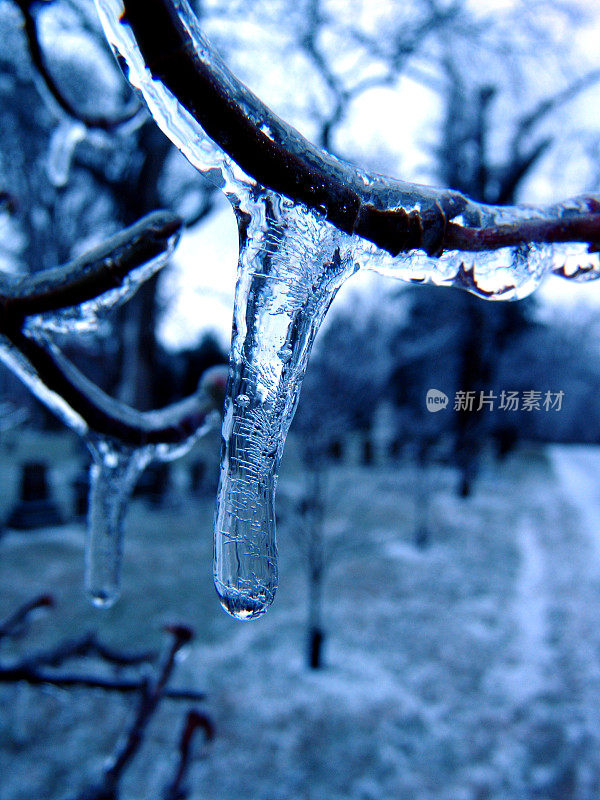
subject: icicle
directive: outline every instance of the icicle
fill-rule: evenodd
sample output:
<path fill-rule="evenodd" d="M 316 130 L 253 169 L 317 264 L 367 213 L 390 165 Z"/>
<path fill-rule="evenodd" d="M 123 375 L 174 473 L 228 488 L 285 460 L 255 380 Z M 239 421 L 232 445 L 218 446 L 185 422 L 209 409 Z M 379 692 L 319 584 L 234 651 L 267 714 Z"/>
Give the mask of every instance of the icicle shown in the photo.
<path fill-rule="evenodd" d="M 84 124 L 65 117 L 53 131 L 50 141 L 46 164 L 46 170 L 51 183 L 57 188 L 63 188 L 67 183 L 73 156 L 77 144 L 86 137 L 86 129 Z"/>
<path fill-rule="evenodd" d="M 241 248 L 234 315 L 234 329 L 230 374 L 226 393 L 221 470 L 215 526 L 215 584 L 224 609 L 237 618 L 248 619 L 261 615 L 272 602 L 277 584 L 274 500 L 278 469 L 285 438 L 295 410 L 312 343 L 326 311 L 339 286 L 354 269 L 350 249 L 343 244 L 344 237 L 309 211 L 265 194 L 255 206 Z"/>
<path fill-rule="evenodd" d="M 138 477 L 149 462 L 150 452 L 144 449 L 127 449 L 104 440 L 87 441 L 94 459 L 90 469 L 90 485 L 85 564 L 85 589 L 92 603 L 98 607 L 110 608 L 119 597 L 123 538 L 123 524 L 126 507 Z"/>

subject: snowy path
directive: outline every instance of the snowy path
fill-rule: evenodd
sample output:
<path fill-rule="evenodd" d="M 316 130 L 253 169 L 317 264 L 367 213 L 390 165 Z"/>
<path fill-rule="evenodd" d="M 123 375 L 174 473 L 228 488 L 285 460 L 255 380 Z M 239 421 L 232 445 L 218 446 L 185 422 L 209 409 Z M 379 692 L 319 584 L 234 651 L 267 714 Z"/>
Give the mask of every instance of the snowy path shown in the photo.
<path fill-rule="evenodd" d="M 564 703 L 568 711 L 563 713 L 570 726 L 570 739 L 563 750 L 570 750 L 569 759 L 576 765 L 586 752 L 588 762 L 600 762 L 600 479 L 600 449 L 587 447 L 557 447 L 548 449 L 549 463 L 556 478 L 555 495 L 551 494 L 552 484 L 541 491 L 538 483 L 539 509 L 537 528 L 546 562 L 545 583 L 540 586 L 540 595 L 546 598 L 546 617 L 548 624 L 548 641 L 553 651 L 554 671 L 550 691 Z M 586 785 L 586 777 L 574 766 L 572 772 L 579 773 L 578 780 L 570 779 L 581 787 Z M 597 785 L 588 784 L 583 796 L 597 796 Z"/>
<path fill-rule="evenodd" d="M 594 557 L 600 567 L 600 448 L 592 448 L 584 446 L 574 446 L 570 447 L 556 447 L 548 448 L 552 466 L 566 495 L 567 500 L 573 504 L 581 518 L 581 534 L 587 538 L 590 548 L 590 556 Z"/>
<path fill-rule="evenodd" d="M 525 516 L 516 532 L 516 540 L 519 556 L 519 565 L 512 603 L 507 618 L 511 631 L 510 640 L 504 658 L 487 678 L 502 689 L 513 709 L 523 708 L 533 699 L 548 689 L 553 666 L 552 661 L 553 652 L 549 645 L 549 611 L 552 600 L 552 588 L 549 581 L 548 555 L 532 520 Z"/>

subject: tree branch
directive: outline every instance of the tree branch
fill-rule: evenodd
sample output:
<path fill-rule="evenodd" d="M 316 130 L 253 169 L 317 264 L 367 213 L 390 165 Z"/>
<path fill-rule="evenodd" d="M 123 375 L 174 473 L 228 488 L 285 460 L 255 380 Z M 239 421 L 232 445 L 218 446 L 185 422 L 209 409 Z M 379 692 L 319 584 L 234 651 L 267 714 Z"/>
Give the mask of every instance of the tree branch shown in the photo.
<path fill-rule="evenodd" d="M 137 710 L 123 740 L 119 740 L 111 765 L 106 768 L 100 782 L 86 788 L 77 796 L 77 800 L 118 800 L 121 776 L 143 743 L 149 722 L 163 699 L 199 702 L 205 699 L 205 693 L 186 689 L 168 689 L 168 683 L 174 670 L 178 653 L 193 637 L 192 629 L 183 625 L 170 625 L 164 629 L 173 639 L 162 664 L 154 671 L 154 675 L 132 679 L 117 677 L 112 679 L 86 674 L 56 672 L 52 669 L 73 658 L 94 656 L 118 669 L 147 665 L 155 660 L 154 652 L 128 653 L 102 645 L 94 633 L 61 642 L 55 647 L 28 657 L 12 665 L 0 665 L 0 683 L 27 683 L 33 686 L 50 685 L 62 688 L 85 688 L 140 696 Z M 191 760 L 191 744 L 196 731 L 202 728 L 207 742 L 214 737 L 214 725 L 208 714 L 192 708 L 186 715 L 185 724 L 180 737 L 178 765 L 173 778 L 163 795 L 166 800 L 182 800 L 187 794 L 182 787 Z M 25 603 L 6 619 L 0 627 L 0 635 L 11 635 L 36 608 L 51 605 L 51 598 L 45 594 Z"/>
<path fill-rule="evenodd" d="M 520 245 L 526 243 L 550 243 L 585 242 L 590 244 L 590 252 L 597 250 L 600 243 L 600 202 L 592 196 L 577 199 L 580 207 L 586 206 L 586 210 L 569 217 L 560 215 L 559 206 L 554 219 L 524 219 L 514 224 L 473 228 L 449 222 L 445 237 L 446 246 L 451 249 L 475 252 Z"/>
<path fill-rule="evenodd" d="M 215 410 L 220 410 L 225 386 L 224 370 L 217 368 L 207 372 L 194 395 L 159 411 L 140 412 L 111 398 L 85 377 L 62 353 L 34 328 L 33 332 L 27 328 L 27 319 L 34 315 L 57 312 L 96 300 L 116 289 L 115 303 L 134 288 L 131 276 L 141 270 L 141 279 L 151 276 L 153 262 L 173 248 L 182 226 L 182 220 L 167 212 L 155 212 L 111 238 L 101 246 L 62 267 L 18 278 L 0 274 L 0 336 L 4 338 L 4 353 L 11 366 L 46 404 L 53 398 L 52 410 L 64 409 L 63 417 L 68 424 L 73 424 L 73 413 L 81 422 L 81 427 L 130 446 L 139 447 L 151 444 L 176 444 L 189 441 L 204 428 Z M 20 359 L 13 358 L 17 351 Z"/>
<path fill-rule="evenodd" d="M 152 661 L 157 655 L 153 652 L 127 653 L 107 647 L 100 642 L 95 633 L 91 632 L 73 639 L 68 639 L 62 642 L 56 647 L 29 657 L 20 663 L 19 668 L 36 669 L 40 667 L 56 667 L 73 658 L 78 658 L 93 655 L 110 664 L 120 667 L 135 666 Z"/>
<path fill-rule="evenodd" d="M 48 68 L 44 56 L 39 39 L 36 19 L 31 8 L 36 4 L 36 0 L 12 0 L 20 8 L 23 18 L 24 30 L 32 63 L 50 94 L 63 112 L 74 120 L 81 122 L 88 128 L 109 131 L 114 129 L 133 119 L 141 110 L 141 105 L 135 97 L 121 113 L 112 117 L 87 114 L 77 109 L 64 94 Z"/>
<path fill-rule="evenodd" d="M 206 743 L 214 738 L 214 724 L 208 715 L 195 709 L 191 709 L 186 716 L 179 743 L 179 759 L 176 771 L 172 781 L 165 789 L 163 793 L 163 800 L 183 800 L 189 795 L 183 785 L 191 761 L 192 745 L 197 730 L 203 730 Z"/>
<path fill-rule="evenodd" d="M 128 694 L 142 691 L 147 684 L 146 679 L 108 679 L 94 675 L 54 672 L 53 668 L 59 667 L 71 659 L 94 656 L 104 662 L 120 669 L 152 663 L 157 658 L 154 651 L 131 653 L 109 647 L 99 641 L 95 633 L 90 632 L 82 636 L 62 641 L 55 647 L 35 653 L 11 665 L 0 664 L 0 683 L 12 683 L 23 681 L 31 685 L 52 685 L 63 688 L 72 687 L 85 687 Z M 163 696 L 173 700 L 200 701 L 205 699 L 205 693 L 184 689 L 167 689 L 166 684 L 174 667 L 174 658 L 183 645 L 192 639 L 192 630 L 184 626 L 170 626 L 166 629 L 174 638 L 167 658 L 160 670 L 153 690 L 156 697 Z M 54 602 L 51 596 L 44 594 L 25 602 L 0 625 L 0 637 L 13 635 L 28 619 L 36 609 L 53 606 Z"/>
<path fill-rule="evenodd" d="M 593 69 L 588 72 L 554 94 L 546 98 L 521 118 L 514 136 L 512 146 L 514 152 L 519 152 L 523 140 L 542 119 L 547 116 L 556 108 L 573 99 L 579 94 L 600 80 L 600 69 Z"/>
<path fill-rule="evenodd" d="M 167 684 L 174 668 L 177 654 L 191 639 L 193 635 L 191 629 L 178 625 L 165 628 L 173 637 L 171 646 L 156 680 L 147 682 L 141 694 L 138 709 L 136 715 L 125 742 L 115 756 L 113 763 L 105 772 L 103 782 L 106 787 L 114 787 L 118 782 L 123 772 L 141 745 L 148 724 L 165 692 Z"/>
<path fill-rule="evenodd" d="M 510 225 L 498 224 L 493 220 L 494 209 L 472 201 L 457 192 L 420 186 L 378 176 L 371 176 L 317 148 L 274 114 L 231 73 L 210 45 L 192 25 L 184 24 L 172 0 L 125 0 L 121 23 L 130 25 L 145 63 L 155 79 L 160 80 L 219 146 L 257 183 L 321 213 L 342 232 L 361 236 L 394 255 L 414 249 L 422 249 L 430 256 L 438 256 L 445 250 L 458 248 L 473 251 L 498 248 L 527 241 L 584 242 L 596 246 L 600 240 L 600 227 L 597 215 L 581 208 L 566 226 L 561 216 L 563 205 L 543 210 L 544 219 L 533 225 L 526 219 Z M 471 227 L 451 222 L 462 214 L 469 219 Z M 508 207 L 501 210 L 519 218 L 519 207 Z"/>
<path fill-rule="evenodd" d="M 3 316 L 2 327 L 6 317 L 20 320 L 25 316 L 54 311 L 79 305 L 114 289 L 119 289 L 130 274 L 165 253 L 174 246 L 183 227 L 182 219 L 169 212 L 159 211 L 146 216 L 131 226 L 111 237 L 99 246 L 63 266 L 16 278 L 0 274 L 0 310 Z"/>
<path fill-rule="evenodd" d="M 232 75 L 208 43 L 202 40 L 203 52 L 169 0 L 125 0 L 123 20 L 131 26 L 145 61 L 156 80 L 161 80 L 208 134 L 246 173 L 260 184 L 322 213 L 340 230 L 365 237 L 395 255 L 403 250 L 421 247 L 433 255 L 441 250 L 447 216 L 455 216 L 464 208 L 466 201 L 459 193 L 429 189 L 391 180 L 373 179 L 346 163 L 317 148 L 275 115 Z"/>
<path fill-rule="evenodd" d="M 16 683 L 22 681 L 33 686 L 51 685 L 60 688 L 86 688 L 126 694 L 139 693 L 144 688 L 145 682 L 140 679 L 108 679 L 84 674 L 54 673 L 39 669 L 35 669 L 24 666 L 17 666 L 13 667 L 0 667 L 0 683 Z M 198 702 L 206 699 L 206 693 L 183 689 L 166 689 L 163 694 L 164 697 L 172 700 Z"/>

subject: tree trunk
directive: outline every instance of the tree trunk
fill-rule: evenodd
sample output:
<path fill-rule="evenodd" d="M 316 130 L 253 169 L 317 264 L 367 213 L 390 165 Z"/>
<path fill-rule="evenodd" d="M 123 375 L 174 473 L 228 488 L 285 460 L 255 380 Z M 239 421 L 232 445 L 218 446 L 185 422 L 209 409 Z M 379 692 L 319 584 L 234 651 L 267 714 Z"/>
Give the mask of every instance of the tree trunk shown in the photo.
<path fill-rule="evenodd" d="M 315 570 L 310 572 L 309 579 L 309 599 L 307 656 L 307 666 L 314 670 L 322 668 L 323 664 L 323 654 L 325 635 L 322 625 L 322 575 L 321 570 Z"/>

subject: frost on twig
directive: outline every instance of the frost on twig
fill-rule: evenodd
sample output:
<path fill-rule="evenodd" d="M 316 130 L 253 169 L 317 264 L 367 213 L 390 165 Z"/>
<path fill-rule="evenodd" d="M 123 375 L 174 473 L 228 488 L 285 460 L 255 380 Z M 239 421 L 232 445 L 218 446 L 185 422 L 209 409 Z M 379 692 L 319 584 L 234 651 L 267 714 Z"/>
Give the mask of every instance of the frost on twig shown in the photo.
<path fill-rule="evenodd" d="M 108 39 L 126 64 L 129 81 L 142 92 L 155 120 L 189 160 L 225 193 L 237 212 L 240 246 L 230 368 L 223 426 L 223 447 L 215 529 L 215 583 L 225 610 L 241 619 L 262 615 L 274 598 L 277 583 L 274 496 L 285 437 L 294 414 L 311 347 L 325 313 L 342 283 L 362 266 L 406 281 L 459 287 L 488 299 L 516 300 L 534 291 L 545 275 L 553 272 L 572 279 L 599 277 L 600 199 L 590 195 L 546 207 L 484 205 L 455 191 L 421 186 L 366 172 L 313 145 L 269 109 L 230 72 L 202 32 L 186 0 L 96 0 Z"/>

